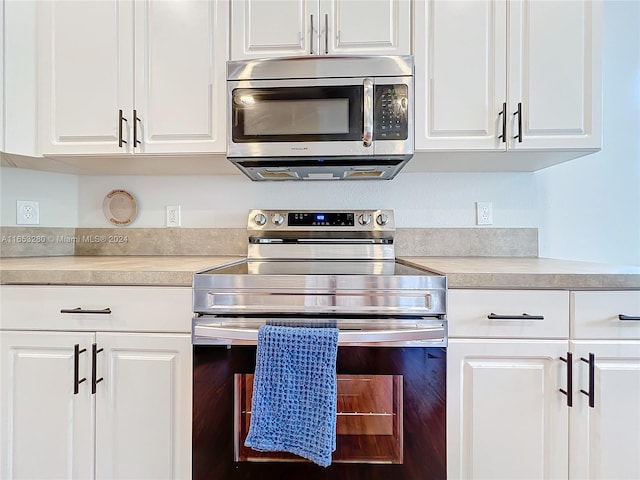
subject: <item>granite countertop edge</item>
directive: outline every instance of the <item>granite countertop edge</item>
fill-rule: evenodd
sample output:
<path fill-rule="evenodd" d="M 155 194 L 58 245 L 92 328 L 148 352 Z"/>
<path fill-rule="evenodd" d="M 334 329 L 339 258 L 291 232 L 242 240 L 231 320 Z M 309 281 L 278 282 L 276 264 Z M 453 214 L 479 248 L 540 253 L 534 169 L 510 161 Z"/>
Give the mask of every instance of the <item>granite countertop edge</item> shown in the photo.
<path fill-rule="evenodd" d="M 624 266 L 533 257 L 400 257 L 401 262 L 447 276 L 449 288 L 472 289 L 584 289 L 592 290 L 623 289 L 635 290 L 640 288 L 640 267 Z M 61 256 L 57 257 L 26 257 L 0 258 L 0 285 L 113 285 L 191 287 L 194 272 L 242 260 L 242 256 L 138 256 L 132 257 L 116 256 L 112 257 L 102 256 L 96 257 Z"/>

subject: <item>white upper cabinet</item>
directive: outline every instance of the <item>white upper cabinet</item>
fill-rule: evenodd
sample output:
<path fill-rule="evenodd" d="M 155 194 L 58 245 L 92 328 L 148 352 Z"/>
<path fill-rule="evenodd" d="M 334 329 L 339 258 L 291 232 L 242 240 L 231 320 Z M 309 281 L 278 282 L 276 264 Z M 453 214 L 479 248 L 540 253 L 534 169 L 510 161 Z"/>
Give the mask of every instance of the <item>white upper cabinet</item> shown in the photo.
<path fill-rule="evenodd" d="M 139 121 L 131 118 L 130 122 L 137 122 L 136 133 L 138 142 L 135 146 L 135 152 L 150 153 L 226 152 L 225 121 L 225 98 L 226 94 L 225 71 L 227 56 L 228 7 L 226 1 L 178 0 L 135 1 L 135 108 Z"/>
<path fill-rule="evenodd" d="M 601 112 L 600 41 L 601 1 L 568 1 L 494 0 L 470 1 L 448 0 L 415 0 L 416 106 L 416 150 L 475 150 L 600 149 Z"/>
<path fill-rule="evenodd" d="M 40 149 L 42 154 L 184 153 L 199 152 L 221 152 L 225 150 L 224 119 L 224 71 L 226 58 L 227 2 L 221 1 L 96 0 L 87 1 L 39 2 L 40 50 Z"/>
<path fill-rule="evenodd" d="M 40 79 L 39 124 L 40 146 L 42 153 L 106 153 L 131 152 L 132 147 L 125 124 L 123 124 L 123 147 L 119 147 L 119 129 L 118 112 L 122 109 L 127 117 L 133 106 L 133 18 L 131 2 L 114 0 L 89 1 L 40 2 L 38 15 L 39 19 L 39 71 Z"/>
<path fill-rule="evenodd" d="M 357 0 L 235 0 L 231 4 L 231 58 L 235 60 L 273 57 L 315 55 L 347 55 L 352 54 L 375 55 L 406 55 L 411 53 L 411 2 L 407 0 L 374 0 L 365 2 Z"/>
<path fill-rule="evenodd" d="M 601 2 L 597 0 L 579 1 L 573 0 L 553 1 L 523 0 L 509 2 L 508 85 L 508 104 L 511 123 L 509 148 L 521 149 L 574 148 L 600 148 L 602 115 L 601 96 Z M 521 104 L 521 118 L 513 113 L 518 111 L 518 104 Z M 521 133 L 521 139 L 514 138 Z"/>
<path fill-rule="evenodd" d="M 416 149 L 505 149 L 498 136 L 500 124 L 497 115 L 506 100 L 506 29 L 506 3 L 486 1 L 436 1 L 416 0 L 416 92 Z"/>

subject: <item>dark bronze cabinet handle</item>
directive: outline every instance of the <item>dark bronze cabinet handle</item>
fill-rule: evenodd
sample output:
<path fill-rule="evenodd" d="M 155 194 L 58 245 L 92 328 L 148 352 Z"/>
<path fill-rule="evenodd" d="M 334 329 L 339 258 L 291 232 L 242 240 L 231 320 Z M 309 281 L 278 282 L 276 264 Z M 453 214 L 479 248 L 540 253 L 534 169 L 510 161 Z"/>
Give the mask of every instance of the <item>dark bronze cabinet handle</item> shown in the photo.
<path fill-rule="evenodd" d="M 92 346 L 92 394 L 95 394 L 97 389 L 97 384 L 104 380 L 102 377 L 98 379 L 97 376 L 97 354 L 103 351 L 103 348 L 98 349 L 97 344 L 93 343 Z"/>
<path fill-rule="evenodd" d="M 123 117 L 123 110 L 119 110 L 119 124 L 118 143 L 120 148 L 122 148 L 124 144 L 128 143 L 124 140 L 123 135 L 123 122 L 127 122 L 127 119 Z"/>
<path fill-rule="evenodd" d="M 518 103 L 518 107 L 517 111 L 512 115 L 517 115 L 518 119 L 518 134 L 512 138 L 516 139 L 517 138 L 519 143 L 522 143 L 522 103 L 520 102 Z"/>
<path fill-rule="evenodd" d="M 593 353 L 589 353 L 589 358 L 588 360 L 581 356 L 581 361 L 589 364 L 589 390 L 588 392 L 582 389 L 581 388 L 580 392 L 588 396 L 589 400 L 589 407 L 594 408 L 595 406 L 595 356 Z"/>
<path fill-rule="evenodd" d="M 310 52 L 309 52 L 312 56 L 314 53 L 313 49 L 314 35 L 314 20 L 313 15 L 310 15 Z"/>
<path fill-rule="evenodd" d="M 540 315 L 531 315 L 524 313 L 521 315 L 499 315 L 494 313 L 490 313 L 486 318 L 493 320 L 544 320 L 544 316 Z"/>
<path fill-rule="evenodd" d="M 325 54 L 329 55 L 329 42 L 328 38 L 329 34 L 329 29 L 328 14 L 325 14 Z"/>
<path fill-rule="evenodd" d="M 66 314 L 71 314 L 75 313 L 84 314 L 110 314 L 112 313 L 111 309 L 107 307 L 107 308 L 99 310 L 89 309 L 83 309 L 80 307 L 69 309 L 61 309 L 59 313 Z"/>
<path fill-rule="evenodd" d="M 135 108 L 133 111 L 133 131 L 134 143 L 134 147 L 142 143 L 138 138 L 137 133 L 138 135 L 138 124 L 141 120 L 137 115 L 137 111 Z"/>
<path fill-rule="evenodd" d="M 559 389 L 560 392 L 567 396 L 567 406 L 572 408 L 572 403 L 573 391 L 572 387 L 573 381 L 573 376 L 572 372 L 573 368 L 573 361 L 571 352 L 567 352 L 567 358 L 560 357 L 560 360 L 567 364 L 567 390 Z"/>
<path fill-rule="evenodd" d="M 74 394 L 79 394 L 79 385 L 87 380 L 85 378 L 79 379 L 79 355 L 87 351 L 84 349 L 80 350 L 79 344 L 75 344 L 74 347 Z"/>
<path fill-rule="evenodd" d="M 622 314 L 618 315 L 619 320 L 624 321 L 640 321 L 640 316 L 629 316 L 627 315 Z"/>
<path fill-rule="evenodd" d="M 506 131 L 507 121 L 506 117 L 507 113 L 507 103 L 505 102 L 504 101 L 502 111 L 497 115 L 502 116 L 502 133 L 498 138 L 502 140 L 502 143 L 506 143 Z"/>

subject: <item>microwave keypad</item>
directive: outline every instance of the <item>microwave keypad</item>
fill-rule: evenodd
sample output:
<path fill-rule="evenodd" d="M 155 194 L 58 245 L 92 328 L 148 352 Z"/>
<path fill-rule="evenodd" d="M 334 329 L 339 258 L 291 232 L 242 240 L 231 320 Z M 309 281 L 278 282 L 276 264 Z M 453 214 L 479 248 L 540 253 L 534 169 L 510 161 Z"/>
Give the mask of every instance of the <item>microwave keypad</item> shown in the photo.
<path fill-rule="evenodd" d="M 408 123 L 407 119 L 408 109 L 408 93 L 407 85 L 401 84 L 394 85 L 376 85 L 374 92 L 374 140 L 403 140 L 407 139 L 408 133 Z"/>

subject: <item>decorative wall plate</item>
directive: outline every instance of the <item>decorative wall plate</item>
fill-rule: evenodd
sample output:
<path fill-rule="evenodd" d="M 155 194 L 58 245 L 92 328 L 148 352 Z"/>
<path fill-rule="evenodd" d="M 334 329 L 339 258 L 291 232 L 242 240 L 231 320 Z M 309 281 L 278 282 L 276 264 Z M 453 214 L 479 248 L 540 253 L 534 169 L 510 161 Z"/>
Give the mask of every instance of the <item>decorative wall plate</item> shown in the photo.
<path fill-rule="evenodd" d="M 135 219 L 137 212 L 137 204 L 135 199 L 129 192 L 120 189 L 116 189 L 107 194 L 103 202 L 103 213 L 108 220 L 115 225 L 122 226 L 128 225 Z"/>

